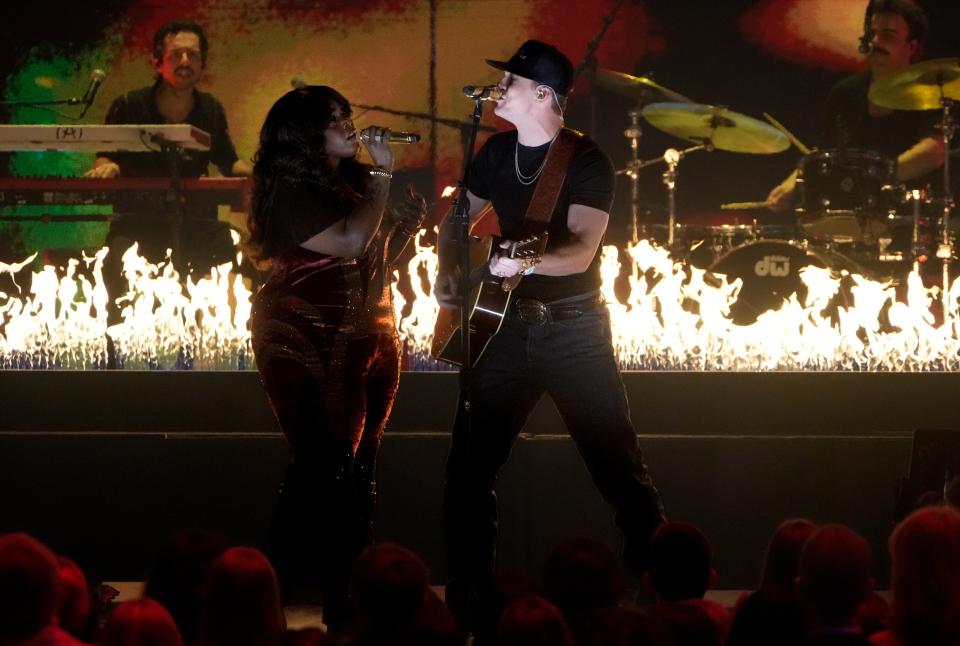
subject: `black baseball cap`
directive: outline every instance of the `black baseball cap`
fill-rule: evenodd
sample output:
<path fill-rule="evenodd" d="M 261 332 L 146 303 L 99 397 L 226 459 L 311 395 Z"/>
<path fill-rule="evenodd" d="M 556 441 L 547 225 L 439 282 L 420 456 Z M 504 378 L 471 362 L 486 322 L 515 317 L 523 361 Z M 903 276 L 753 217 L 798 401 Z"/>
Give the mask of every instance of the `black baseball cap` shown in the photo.
<path fill-rule="evenodd" d="M 507 62 L 486 59 L 486 63 L 493 67 L 522 77 L 531 79 L 540 84 L 550 87 L 559 95 L 565 95 L 570 91 L 573 80 L 573 66 L 570 60 L 554 46 L 535 40 L 527 40 Z"/>

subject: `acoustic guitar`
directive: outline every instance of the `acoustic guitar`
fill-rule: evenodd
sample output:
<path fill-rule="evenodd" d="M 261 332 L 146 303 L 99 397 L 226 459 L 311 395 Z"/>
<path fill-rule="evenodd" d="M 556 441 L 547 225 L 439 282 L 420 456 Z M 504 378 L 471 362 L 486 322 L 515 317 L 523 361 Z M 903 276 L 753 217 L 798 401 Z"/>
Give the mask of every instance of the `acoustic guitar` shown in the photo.
<path fill-rule="evenodd" d="M 498 250 L 510 258 L 530 260 L 539 258 L 544 253 L 548 233 L 544 232 L 510 244 L 507 248 L 501 249 L 502 238 L 491 236 L 481 239 L 472 236 L 469 248 L 471 269 L 469 277 L 470 290 L 469 299 L 470 367 L 474 366 L 501 326 L 509 306 L 512 292 L 519 282 L 521 275 L 508 278 L 493 276 L 489 270 L 489 262 L 493 253 Z M 435 359 L 459 366 L 463 366 L 460 308 L 441 308 L 435 326 L 431 350 L 431 354 Z"/>

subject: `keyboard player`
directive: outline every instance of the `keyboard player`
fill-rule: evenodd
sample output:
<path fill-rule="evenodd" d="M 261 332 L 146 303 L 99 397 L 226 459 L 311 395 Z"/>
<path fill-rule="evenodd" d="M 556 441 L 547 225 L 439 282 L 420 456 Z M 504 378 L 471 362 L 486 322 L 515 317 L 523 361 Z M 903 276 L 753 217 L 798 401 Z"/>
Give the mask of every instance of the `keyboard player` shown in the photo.
<path fill-rule="evenodd" d="M 226 176 L 249 176 L 252 171 L 250 164 L 239 159 L 229 134 L 225 111 L 221 103 L 212 95 L 196 88 L 204 70 L 208 52 L 208 42 L 201 26 L 191 21 L 174 21 L 161 26 L 154 36 L 152 64 L 158 75 L 154 84 L 116 97 L 105 118 L 107 124 L 160 124 L 188 123 L 211 134 L 210 151 L 183 150 L 180 160 L 181 178 L 194 178 L 207 175 L 211 162 Z M 123 292 L 119 258 L 134 241 L 140 244 L 140 253 L 153 263 L 165 258 L 167 249 L 179 249 L 178 269 L 204 274 L 213 266 L 233 260 L 235 253 L 228 225 L 217 220 L 216 207 L 187 207 L 177 236 L 169 214 L 137 212 L 135 205 L 120 205 L 107 235 L 107 244 L 111 250 L 105 269 L 105 279 L 112 298 Z M 170 161 L 161 153 L 113 152 L 99 155 L 86 176 L 98 178 L 129 177 L 168 177 L 171 173 Z"/>

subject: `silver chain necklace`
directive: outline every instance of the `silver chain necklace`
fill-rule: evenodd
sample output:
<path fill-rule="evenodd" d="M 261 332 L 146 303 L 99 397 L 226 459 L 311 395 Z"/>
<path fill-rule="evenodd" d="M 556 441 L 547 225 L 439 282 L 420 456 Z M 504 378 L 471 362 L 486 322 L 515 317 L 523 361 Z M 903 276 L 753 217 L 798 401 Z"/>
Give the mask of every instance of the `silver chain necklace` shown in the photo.
<path fill-rule="evenodd" d="M 549 151 L 549 145 L 548 147 L 548 151 L 540 165 L 532 175 L 528 176 L 522 173 L 519 166 L 519 135 L 515 145 L 515 157 L 514 161 L 515 171 L 518 180 L 523 186 L 528 186 L 535 182 L 543 171 Z M 549 143 L 551 144 L 559 134 L 560 130 L 559 128 L 557 132 Z"/>

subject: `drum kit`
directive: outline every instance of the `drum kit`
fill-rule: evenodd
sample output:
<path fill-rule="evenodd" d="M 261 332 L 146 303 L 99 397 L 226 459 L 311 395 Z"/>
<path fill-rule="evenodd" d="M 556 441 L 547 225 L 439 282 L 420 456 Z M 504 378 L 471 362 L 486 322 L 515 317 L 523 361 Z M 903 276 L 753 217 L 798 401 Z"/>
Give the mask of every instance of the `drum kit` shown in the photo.
<path fill-rule="evenodd" d="M 940 281 L 945 306 L 952 262 L 955 258 L 951 219 L 954 203 L 951 188 L 950 154 L 945 155 L 942 189 L 908 190 L 897 178 L 897 161 L 871 150 L 848 148 L 810 150 L 772 116 L 764 113 L 765 121 L 718 106 L 699 104 L 647 78 L 600 69 L 597 74 L 598 86 L 637 100 L 637 106 L 629 112 L 630 126 L 624 131 L 632 153 L 623 174 L 631 181 L 631 232 L 634 242 L 644 237 L 655 238 L 677 257 L 711 272 L 743 279 L 744 285 L 730 315 L 736 323 L 749 324 L 767 309 L 775 309 L 792 293 L 804 291 L 798 270 L 812 265 L 901 284 L 910 269 L 922 270 L 933 257 L 940 261 Z M 797 167 L 799 203 L 793 224 L 785 227 L 760 224 L 755 217 L 750 224 L 698 224 L 678 222 L 676 210 L 678 167 L 683 158 L 695 152 L 718 150 L 748 154 L 771 154 L 785 151 L 793 144 L 804 154 Z M 923 61 L 872 85 L 868 99 L 877 106 L 895 110 L 937 110 L 941 113 L 938 131 L 947 152 L 956 129 L 956 101 L 960 100 L 960 59 L 951 58 Z M 663 178 L 667 200 L 666 223 L 640 223 L 639 171 L 665 163 Z M 643 122 L 690 145 L 682 149 L 669 149 L 657 159 L 640 160 L 638 154 Z M 769 205 L 766 201 L 724 204 L 721 210 L 759 212 Z"/>

